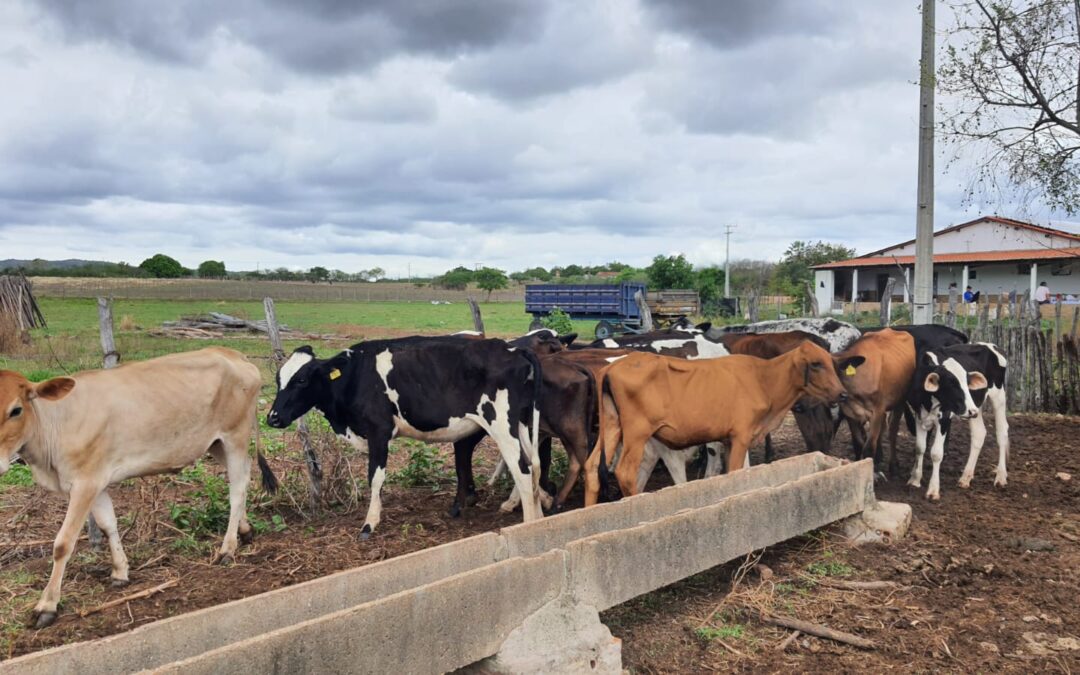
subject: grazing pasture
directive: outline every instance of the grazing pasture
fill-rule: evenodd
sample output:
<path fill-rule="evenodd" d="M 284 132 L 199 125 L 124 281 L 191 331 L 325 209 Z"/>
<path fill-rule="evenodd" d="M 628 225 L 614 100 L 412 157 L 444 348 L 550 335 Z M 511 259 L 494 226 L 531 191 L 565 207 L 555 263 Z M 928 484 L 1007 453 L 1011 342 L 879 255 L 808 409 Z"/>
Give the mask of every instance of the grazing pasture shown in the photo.
<path fill-rule="evenodd" d="M 877 486 L 878 498 L 912 503 L 915 511 L 911 534 L 900 543 L 852 548 L 832 527 L 771 548 L 745 565 L 723 565 L 606 611 L 601 618 L 623 642 L 623 664 L 632 672 L 671 672 L 811 670 L 1075 670 L 1080 657 L 1080 615 L 1074 600 L 1080 593 L 1080 419 L 1067 415 L 1010 415 L 1009 486 L 993 487 L 993 426 L 970 489 L 955 488 L 967 456 L 967 424 L 955 424 L 942 467 L 942 501 L 927 503 L 921 490 L 904 485 L 914 452 L 913 440 L 901 431 L 899 451 L 902 475 Z M 494 444 L 485 439 L 476 450 L 479 502 L 455 519 L 446 514 L 455 494 L 452 446 L 397 438 L 389 448 L 382 526 L 363 542 L 357 536 L 367 505 L 366 456 L 334 436 L 319 413 L 309 416 L 314 444 L 324 464 L 324 495 L 317 511 L 309 505 L 303 455 L 296 432 L 268 429 L 264 420 L 275 391 L 265 336 L 209 341 L 150 337 L 146 331 L 181 316 L 214 310 L 255 320 L 263 315 L 260 302 L 116 300 L 117 348 L 128 361 L 220 343 L 257 358 L 264 385 L 259 407 L 261 444 L 282 485 L 274 497 L 251 485 L 247 514 L 256 533 L 254 544 L 241 547 L 232 566 L 211 562 L 227 523 L 229 506 L 224 468 L 207 458 L 175 475 L 128 480 L 111 490 L 130 567 L 131 586 L 111 588 L 108 550 L 92 551 L 82 537 L 68 566 L 60 615 L 52 627 L 38 632 L 25 625 L 49 573 L 52 541 L 62 521 L 66 500 L 32 485 L 28 469 L 17 465 L 0 479 L 0 659 L 128 630 L 151 621 L 381 560 L 522 521 L 520 513 L 504 514 L 497 508 L 511 491 L 508 479 L 489 489 L 484 480 L 499 458 Z M 301 332 L 327 337 L 288 341 L 287 350 L 308 341 L 324 356 L 361 339 L 419 333 L 440 334 L 472 327 L 465 304 L 278 302 L 278 320 Z M 32 345 L 0 358 L 0 368 L 13 368 L 39 379 L 101 364 L 94 300 L 42 297 L 49 332 L 35 331 Z M 799 635 L 781 652 L 776 646 L 792 633 L 759 620 L 760 610 L 796 617 L 873 639 L 877 648 L 867 651 Z M 521 335 L 528 322 L 520 303 L 481 305 L 490 334 Z M 772 438 L 779 458 L 802 452 L 803 441 L 790 416 Z M 832 455 L 851 457 L 846 428 L 831 444 Z M 553 478 L 558 483 L 568 463 L 556 442 Z M 840 588 L 850 581 L 890 582 L 885 588 Z M 584 497 L 580 484 L 570 493 L 567 508 L 579 508 Z M 656 471 L 648 489 L 670 483 L 667 472 Z M 763 448 L 751 449 L 752 463 L 763 462 Z"/>

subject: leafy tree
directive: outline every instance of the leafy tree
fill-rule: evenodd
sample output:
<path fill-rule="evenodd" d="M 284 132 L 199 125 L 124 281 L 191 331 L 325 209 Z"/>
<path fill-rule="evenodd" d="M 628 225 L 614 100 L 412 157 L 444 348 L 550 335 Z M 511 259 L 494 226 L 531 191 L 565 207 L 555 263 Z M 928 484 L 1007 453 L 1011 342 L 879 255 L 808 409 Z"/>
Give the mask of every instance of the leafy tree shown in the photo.
<path fill-rule="evenodd" d="M 1080 213 L 1080 0 L 952 0 L 956 23 L 947 31 L 949 39 L 936 83 L 947 96 L 942 106 L 945 118 L 940 127 L 947 140 L 954 144 L 957 156 L 971 147 L 981 152 L 982 157 L 968 193 L 995 191 L 1000 197 L 1041 198 L 1049 205 L 1072 215 Z M 1015 188 L 1012 195 L 1002 195 L 998 177 Z"/>
<path fill-rule="evenodd" d="M 584 268 L 581 266 L 576 264 L 572 264 L 562 268 L 561 276 L 566 277 L 582 276 L 586 273 Z"/>
<path fill-rule="evenodd" d="M 469 283 L 473 281 L 474 272 L 463 266 L 459 266 L 447 272 L 435 281 L 438 285 L 448 289 L 464 290 Z"/>
<path fill-rule="evenodd" d="M 694 288 L 698 291 L 701 302 L 703 306 L 716 303 L 723 295 L 723 289 L 725 276 L 722 268 L 715 266 L 710 266 L 697 271 L 695 278 Z"/>
<path fill-rule="evenodd" d="M 646 271 L 641 269 L 628 266 L 620 271 L 614 280 L 617 283 L 636 281 L 641 282 L 648 282 L 648 276 Z"/>
<path fill-rule="evenodd" d="M 807 242 L 796 240 L 789 245 L 780 263 L 775 266 L 771 286 L 773 290 L 779 293 L 801 297 L 806 296 L 806 281 L 812 281 L 812 266 L 848 259 L 855 255 L 855 250 L 841 245 L 822 242 Z"/>
<path fill-rule="evenodd" d="M 176 260 L 164 254 L 158 253 L 140 263 L 139 267 L 155 278 L 178 278 L 185 275 L 185 268 Z"/>
<path fill-rule="evenodd" d="M 552 274 L 542 267 L 534 267 L 525 270 L 523 273 L 526 279 L 532 279 L 540 281 L 550 281 L 552 277 Z"/>
<path fill-rule="evenodd" d="M 485 267 L 474 273 L 474 280 L 478 288 L 487 291 L 487 299 L 490 300 L 491 294 L 494 290 L 506 288 L 508 284 L 508 280 L 506 274 L 501 270 L 489 267 Z"/>
<path fill-rule="evenodd" d="M 330 277 L 330 272 L 326 267 L 316 266 L 309 269 L 307 275 L 309 280 L 313 283 L 321 281 L 328 281 Z"/>
<path fill-rule="evenodd" d="M 676 256 L 669 256 L 657 255 L 650 266 L 646 268 L 649 286 L 655 290 L 681 288 L 691 288 L 694 284 L 694 278 L 693 267 L 686 259 L 684 255 L 680 254 Z"/>
<path fill-rule="evenodd" d="M 541 320 L 543 326 L 554 330 L 560 335 L 567 335 L 574 332 L 574 327 L 569 314 L 559 307 L 554 307 L 550 313 Z"/>
<path fill-rule="evenodd" d="M 201 263 L 196 270 L 200 278 L 224 278 L 226 275 L 226 268 L 223 261 L 208 260 Z"/>

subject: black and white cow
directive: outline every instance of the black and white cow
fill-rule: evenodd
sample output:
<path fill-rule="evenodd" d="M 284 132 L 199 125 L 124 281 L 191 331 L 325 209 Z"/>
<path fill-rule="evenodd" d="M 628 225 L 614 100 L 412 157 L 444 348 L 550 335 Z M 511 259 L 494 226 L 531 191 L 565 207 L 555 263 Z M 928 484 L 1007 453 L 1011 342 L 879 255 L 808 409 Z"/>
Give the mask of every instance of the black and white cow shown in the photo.
<path fill-rule="evenodd" d="M 309 346 L 294 351 L 277 374 L 278 392 L 266 422 L 274 428 L 284 428 L 314 407 L 324 414 L 334 431 L 359 449 L 369 451 L 368 479 L 372 496 L 361 535 L 365 539 L 378 525 L 381 513 L 380 491 L 386 477 L 388 443 L 398 435 L 431 442 L 454 442 L 459 480 L 457 502 L 468 500 L 468 483 L 462 481 L 462 462 L 486 433 L 495 441 L 523 498 L 523 512 L 526 522 L 542 517 L 538 482 L 540 473 L 536 448 L 539 420 L 538 405 L 541 389 L 540 362 L 531 351 L 511 346 L 502 340 L 459 337 L 412 337 L 362 342 L 327 360 L 317 359 Z"/>
<path fill-rule="evenodd" d="M 939 500 L 939 471 L 952 416 L 969 420 L 970 446 L 968 461 L 959 481 L 960 488 L 967 488 L 972 480 L 976 463 L 986 436 L 986 429 L 982 414 L 983 403 L 989 399 L 994 414 L 999 456 L 995 477 L 995 486 L 1005 486 L 1007 481 L 1006 463 L 1009 449 L 1005 383 L 1007 360 L 995 345 L 986 343 L 956 345 L 924 352 L 920 358 L 907 401 L 907 420 L 916 441 L 915 461 L 908 485 L 920 487 L 928 432 L 933 428 L 936 433 L 931 449 L 932 471 L 926 496 L 930 500 Z"/>
<path fill-rule="evenodd" d="M 803 331 L 824 339 L 828 344 L 828 350 L 832 353 L 837 353 L 846 349 L 862 335 L 861 330 L 851 324 L 830 318 L 800 318 L 763 321 L 749 324 L 715 327 L 707 331 L 708 335 L 714 339 L 725 333 L 774 333 L 796 331 Z"/>
<path fill-rule="evenodd" d="M 703 324 L 704 330 L 699 327 L 680 327 L 636 335 L 597 340 L 590 344 L 590 348 L 611 349 L 630 349 L 638 351 L 650 351 L 663 355 L 673 355 L 690 360 L 715 358 L 730 355 L 729 350 L 717 339 L 708 337 L 707 331 L 711 324 Z"/>

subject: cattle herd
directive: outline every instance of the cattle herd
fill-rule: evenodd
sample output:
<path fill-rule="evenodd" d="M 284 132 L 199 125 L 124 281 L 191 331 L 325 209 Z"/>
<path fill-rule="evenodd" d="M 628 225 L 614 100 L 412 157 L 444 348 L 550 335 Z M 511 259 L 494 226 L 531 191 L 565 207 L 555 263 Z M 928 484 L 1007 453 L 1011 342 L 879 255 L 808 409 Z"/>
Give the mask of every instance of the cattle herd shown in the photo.
<path fill-rule="evenodd" d="M 767 461 L 772 461 L 771 433 L 791 410 L 809 451 L 829 451 L 838 425 L 848 424 L 856 459 L 873 456 L 876 472 L 885 477 L 884 436 L 891 436 L 890 472 L 897 471 L 896 434 L 902 417 L 915 438 L 917 451 L 908 484 L 920 486 L 928 431 L 937 430 L 931 448 L 932 471 L 926 497 L 939 498 L 939 471 L 952 416 L 968 419 L 972 433 L 969 459 L 958 484 L 968 487 L 986 432 L 981 411 L 986 398 L 992 403 L 999 454 L 994 485 L 1005 486 L 1008 437 L 1005 404 L 1005 357 L 993 344 L 970 344 L 962 333 L 940 326 L 904 326 L 868 331 L 831 319 L 798 319 L 719 329 L 682 320 L 668 329 L 582 344 L 543 328 L 513 340 L 487 339 L 475 333 L 365 341 L 323 360 L 308 346 L 295 350 L 275 375 L 277 392 L 266 422 L 282 430 L 313 408 L 323 414 L 336 434 L 368 454 L 370 502 L 359 536 L 366 539 L 379 525 L 390 440 L 398 436 L 453 444 L 457 489 L 449 514 L 455 517 L 478 500 L 471 462 L 475 447 L 486 435 L 500 450 L 499 471 L 510 471 L 515 489 L 500 509 L 521 508 L 526 522 L 561 509 L 583 473 L 585 505 L 642 491 L 656 462 L 662 460 L 675 483 L 685 482 L 687 461 L 703 451 L 708 475 L 744 468 L 750 447 L 764 440 Z M 237 351 L 215 347 L 34 383 L 13 371 L 0 371 L 0 474 L 18 459 L 29 466 L 38 485 L 68 495 L 68 511 L 54 543 L 52 575 L 33 613 L 40 629 L 55 621 L 63 575 L 83 524 L 91 512 L 109 540 L 114 585 L 128 582 L 128 566 L 107 488 L 127 478 L 176 471 L 209 452 L 227 467 L 231 516 L 218 556 L 227 562 L 253 534 L 245 512 L 251 464 L 247 446 L 253 432 L 264 487 L 272 492 L 278 483 L 258 448 L 257 402 L 261 379 L 258 369 Z M 558 487 L 549 480 L 553 437 L 560 439 L 569 459 L 565 481 Z"/>

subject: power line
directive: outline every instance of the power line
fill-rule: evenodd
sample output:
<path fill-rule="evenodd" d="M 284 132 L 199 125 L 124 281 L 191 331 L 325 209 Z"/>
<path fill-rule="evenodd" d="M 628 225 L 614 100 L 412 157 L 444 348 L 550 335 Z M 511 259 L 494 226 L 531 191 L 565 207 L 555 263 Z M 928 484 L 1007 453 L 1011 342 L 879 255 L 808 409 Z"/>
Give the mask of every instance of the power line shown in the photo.
<path fill-rule="evenodd" d="M 730 238 L 732 233 L 736 226 L 734 225 L 725 225 L 726 245 L 726 249 L 724 270 L 725 274 L 724 291 L 724 297 L 727 298 L 731 297 L 730 290 L 730 274 L 729 270 L 730 256 Z"/>

